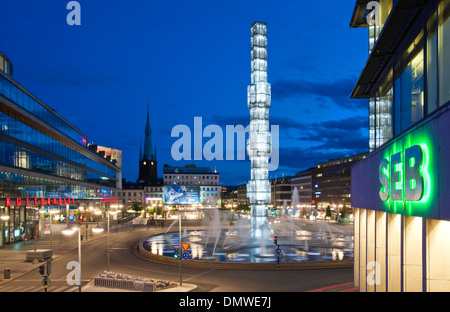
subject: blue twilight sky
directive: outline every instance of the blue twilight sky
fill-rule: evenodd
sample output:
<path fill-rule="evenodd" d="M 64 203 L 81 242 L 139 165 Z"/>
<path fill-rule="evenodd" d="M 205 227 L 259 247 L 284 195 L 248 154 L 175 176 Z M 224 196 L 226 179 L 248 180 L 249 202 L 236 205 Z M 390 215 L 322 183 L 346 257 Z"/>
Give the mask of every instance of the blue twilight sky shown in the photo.
<path fill-rule="evenodd" d="M 163 0 L 81 0 L 81 26 L 70 26 L 66 23 L 68 0 L 48 0 L 44 1 L 16 0 L 2 2 L 0 25 L 2 32 L 0 50 L 11 59 L 14 69 L 13 78 L 87 135 L 89 142 L 123 150 L 123 177 L 130 181 L 137 180 L 139 147 L 143 143 L 147 100 L 150 105 L 150 120 L 157 151 L 160 176 L 164 164 L 183 166 L 187 163 L 216 168 L 221 175 L 221 183 L 227 185 L 247 182 L 250 175 L 250 160 L 176 161 L 171 157 L 171 146 L 178 138 L 171 138 L 172 128 L 181 123 L 193 129 L 194 117 L 203 117 L 203 127 L 212 124 L 220 125 L 225 132 L 225 125 L 248 125 L 247 87 L 250 82 L 250 26 L 255 20 L 268 23 L 268 78 L 272 88 L 272 107 L 270 111 L 270 124 L 280 126 L 279 169 L 270 173 L 271 178 L 291 175 L 324 161 L 368 151 L 368 101 L 353 100 L 349 97 L 368 56 L 367 30 L 348 27 L 355 1 L 309 1 Z M 204 145 L 211 138 L 203 138 Z"/>

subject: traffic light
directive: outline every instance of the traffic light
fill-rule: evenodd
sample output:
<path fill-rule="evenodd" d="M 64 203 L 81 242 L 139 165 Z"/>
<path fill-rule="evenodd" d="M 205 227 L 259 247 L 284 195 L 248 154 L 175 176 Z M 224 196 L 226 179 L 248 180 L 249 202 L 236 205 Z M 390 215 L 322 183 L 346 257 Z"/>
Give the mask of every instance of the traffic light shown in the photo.
<path fill-rule="evenodd" d="M 277 245 L 278 245 L 277 242 L 277 236 L 274 236 L 274 244 Z"/>
<path fill-rule="evenodd" d="M 178 259 L 179 257 L 178 247 L 177 249 L 175 246 L 174 251 L 174 258 Z"/>
<path fill-rule="evenodd" d="M 47 261 L 47 272 L 46 273 L 48 274 L 45 274 L 49 276 L 51 272 L 51 261 Z"/>
<path fill-rule="evenodd" d="M 39 265 L 39 272 L 43 277 L 45 274 L 45 265 L 41 265 L 40 267 Z"/>

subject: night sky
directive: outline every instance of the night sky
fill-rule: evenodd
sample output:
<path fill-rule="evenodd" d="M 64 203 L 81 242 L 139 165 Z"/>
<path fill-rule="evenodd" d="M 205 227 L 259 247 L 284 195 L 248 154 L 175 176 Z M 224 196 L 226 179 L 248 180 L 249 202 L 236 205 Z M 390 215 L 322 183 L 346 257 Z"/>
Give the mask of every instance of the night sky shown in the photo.
<path fill-rule="evenodd" d="M 355 1 L 257 1 L 137 0 L 129 1 L 81 0 L 81 26 L 69 26 L 66 21 L 68 0 L 27 1 L 17 0 L 2 2 L 0 25 L 2 35 L 0 50 L 12 60 L 14 71 L 12 77 L 86 134 L 90 143 L 116 148 L 123 151 L 123 177 L 130 181 L 137 180 L 138 170 L 139 146 L 144 143 L 144 131 L 148 101 L 154 143 L 157 147 L 158 171 L 161 176 L 163 165 L 180 166 L 191 163 L 214 168 L 221 174 L 221 184 L 234 185 L 247 182 L 250 175 L 250 160 L 176 161 L 171 156 L 171 146 L 178 138 L 171 138 L 172 127 L 181 124 L 187 125 L 193 131 L 194 117 L 202 117 L 204 127 L 211 124 L 222 126 L 225 134 L 225 125 L 248 125 L 247 87 L 250 83 L 250 26 L 255 21 L 267 22 L 268 28 L 268 80 L 272 87 L 272 107 L 270 111 L 270 124 L 280 126 L 279 169 L 270 173 L 270 178 L 292 175 L 324 161 L 368 151 L 368 101 L 350 99 L 350 95 L 368 56 L 367 29 L 353 29 L 349 27 Z M 204 145 L 211 138 L 203 138 Z"/>

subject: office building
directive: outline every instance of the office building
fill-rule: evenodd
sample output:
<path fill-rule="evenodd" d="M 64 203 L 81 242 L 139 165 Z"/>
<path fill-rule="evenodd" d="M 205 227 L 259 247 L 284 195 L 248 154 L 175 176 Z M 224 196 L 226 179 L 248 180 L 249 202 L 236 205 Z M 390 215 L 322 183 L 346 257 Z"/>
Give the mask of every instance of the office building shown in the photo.
<path fill-rule="evenodd" d="M 220 185 L 220 175 L 215 169 L 206 167 L 198 167 L 193 164 L 182 167 L 172 167 L 166 164 L 164 167 L 164 203 L 167 205 L 177 205 L 182 206 L 201 205 L 204 207 L 214 207 L 221 206 L 221 196 L 222 188 Z M 174 196 L 181 196 L 182 192 L 185 195 L 174 200 Z M 174 193 L 170 199 L 170 192 Z"/>
<path fill-rule="evenodd" d="M 282 211 L 282 209 L 291 209 L 292 194 L 291 187 L 291 176 L 287 177 L 277 178 L 270 180 L 271 190 L 271 201 L 268 208 L 274 210 L 278 216 L 285 215 L 286 211 Z"/>
<path fill-rule="evenodd" d="M 341 158 L 321 163 L 311 170 L 312 198 L 312 203 L 317 210 L 323 214 L 329 206 L 334 217 L 345 208 L 349 212 L 351 209 L 351 167 L 360 160 L 364 158 L 367 154 L 361 154 L 342 158 Z"/>
<path fill-rule="evenodd" d="M 354 265 L 355 284 L 363 292 L 411 292 L 450 291 L 450 271 L 448 267 L 448 256 L 450 252 L 450 213 L 448 193 L 450 182 L 450 108 L 450 0 L 383 0 L 378 2 L 357 0 L 355 6 L 350 27 L 367 27 L 373 44 L 366 63 L 350 97 L 380 102 L 380 106 L 374 105 L 370 113 L 373 117 L 374 127 L 385 133 L 384 139 L 378 143 L 376 132 L 372 153 L 352 167 L 351 202 L 355 212 L 354 231 L 355 238 Z"/>
<path fill-rule="evenodd" d="M 104 209 L 106 204 L 113 201 L 113 191 L 120 187 L 121 170 L 116 163 L 87 148 L 88 137 L 10 76 L 13 68 L 9 59 L 0 53 L 0 204 L 2 221 L 0 225 L 0 245 L 14 242 L 18 240 L 34 238 L 40 235 L 49 222 L 65 222 L 79 220 L 82 212 L 80 207 Z"/>
<path fill-rule="evenodd" d="M 314 168 L 309 168 L 309 169 L 296 173 L 294 177 L 291 178 L 291 186 L 292 198 L 291 202 L 293 209 L 299 210 L 299 213 L 302 213 L 305 209 L 305 213 L 309 213 L 312 205 L 312 169 Z"/>

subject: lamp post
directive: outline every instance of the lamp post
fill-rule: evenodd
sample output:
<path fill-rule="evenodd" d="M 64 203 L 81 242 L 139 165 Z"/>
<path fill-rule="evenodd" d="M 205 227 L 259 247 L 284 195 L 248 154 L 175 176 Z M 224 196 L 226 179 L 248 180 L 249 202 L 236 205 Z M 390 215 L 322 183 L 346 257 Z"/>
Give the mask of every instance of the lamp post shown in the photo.
<path fill-rule="evenodd" d="M 79 282 L 78 286 L 79 288 L 79 292 L 81 292 L 81 229 L 80 227 L 77 229 L 73 227 L 69 225 L 61 232 L 65 235 L 73 235 L 73 232 L 74 234 L 76 230 L 78 230 L 78 262 L 80 266 L 79 275 Z"/>
<path fill-rule="evenodd" d="M 81 272 L 81 225 L 77 228 L 71 227 L 69 224 L 68 227 L 61 232 L 65 235 L 71 235 L 76 231 L 78 231 L 78 253 L 79 273 L 79 282 L 78 286 L 79 288 L 79 292 L 81 292 L 81 287 L 82 285 L 81 281 L 82 277 Z M 100 232 L 104 229 L 101 228 L 97 225 L 93 231 L 96 233 Z"/>
<path fill-rule="evenodd" d="M 108 207 L 107 213 L 108 211 L 107 218 L 107 245 L 108 243 L 107 252 L 107 269 L 109 272 L 110 268 L 110 214 L 114 214 L 113 215 L 117 214 L 117 211 L 110 211 L 110 207 Z"/>

